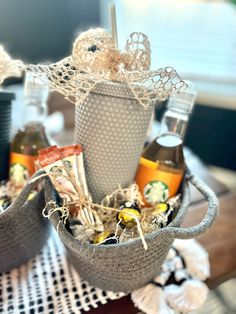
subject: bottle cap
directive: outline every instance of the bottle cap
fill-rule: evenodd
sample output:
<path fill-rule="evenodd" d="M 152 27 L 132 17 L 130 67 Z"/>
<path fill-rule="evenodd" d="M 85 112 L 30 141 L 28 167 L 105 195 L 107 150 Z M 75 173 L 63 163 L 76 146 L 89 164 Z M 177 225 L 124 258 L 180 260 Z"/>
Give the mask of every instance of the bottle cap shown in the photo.
<path fill-rule="evenodd" d="M 26 99 L 34 100 L 42 102 L 46 102 L 48 97 L 49 92 L 48 81 L 46 76 L 43 76 L 39 78 L 33 75 L 34 74 L 30 72 L 26 72 L 24 86 L 24 95 Z"/>
<path fill-rule="evenodd" d="M 43 124 L 47 115 L 47 107 L 46 103 L 48 98 L 49 92 L 48 81 L 46 76 L 42 76 L 39 78 L 35 76 L 30 72 L 26 72 L 24 86 L 24 101 L 25 105 L 24 110 L 24 121 L 26 125 L 30 122 L 37 122 Z"/>
<path fill-rule="evenodd" d="M 191 82 L 186 80 L 187 88 L 171 96 L 170 96 L 167 107 L 170 109 L 174 109 L 185 113 L 191 113 L 194 105 L 195 99 L 196 101 L 197 91 L 196 86 Z"/>

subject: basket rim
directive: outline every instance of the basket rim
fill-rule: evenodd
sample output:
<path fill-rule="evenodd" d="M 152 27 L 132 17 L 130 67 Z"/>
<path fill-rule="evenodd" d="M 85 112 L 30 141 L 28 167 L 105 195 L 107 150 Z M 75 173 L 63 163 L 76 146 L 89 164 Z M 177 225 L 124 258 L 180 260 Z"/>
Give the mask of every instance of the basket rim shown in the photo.
<path fill-rule="evenodd" d="M 8 207 L 0 213 L 0 223 L 2 217 L 4 218 L 8 216 L 10 214 L 14 213 L 15 211 L 18 212 L 18 207 L 23 208 L 27 207 L 29 203 L 30 204 L 33 203 L 40 195 L 44 193 L 44 188 L 40 188 L 37 192 L 32 199 L 28 200 L 28 197 L 33 189 L 38 185 L 39 181 L 31 181 L 31 179 L 33 179 L 40 175 L 46 173 L 42 170 L 40 170 L 37 172 L 30 178 L 21 191 L 18 195 Z"/>
<path fill-rule="evenodd" d="M 15 206 L 15 199 L 6 209 L 1 212 L 0 213 L 0 222 L 1 224 L 1 219 L 7 218 L 7 217 L 15 212 L 15 211 L 18 212 L 17 206 Z M 21 209 L 21 212 L 23 208 L 28 207 L 29 204 L 34 203 L 37 199 L 43 192 L 42 188 L 41 190 L 36 193 L 33 197 L 25 202 Z"/>

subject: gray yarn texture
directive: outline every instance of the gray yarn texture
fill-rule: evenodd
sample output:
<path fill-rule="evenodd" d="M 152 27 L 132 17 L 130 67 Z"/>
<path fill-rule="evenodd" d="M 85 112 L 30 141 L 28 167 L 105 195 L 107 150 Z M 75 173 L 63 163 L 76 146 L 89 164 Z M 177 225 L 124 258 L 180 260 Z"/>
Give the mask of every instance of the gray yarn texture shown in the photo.
<path fill-rule="evenodd" d="M 61 239 L 67 249 L 69 259 L 82 278 L 86 280 L 92 285 L 100 288 L 106 290 L 130 292 L 150 282 L 159 272 L 171 245 L 175 238 L 188 239 L 196 237 L 206 231 L 212 224 L 217 216 L 219 206 L 218 201 L 213 191 L 208 187 L 199 179 L 188 173 L 182 188 L 183 197 L 181 206 L 176 216 L 170 224 L 166 227 L 151 233 L 145 236 L 149 248 L 145 251 L 142 244 L 141 239 L 136 239 L 126 243 L 111 245 L 102 245 L 84 244 L 75 239 L 67 230 L 64 224 L 60 223 L 60 216 L 58 211 L 51 215 L 51 220 Z M 205 197 L 208 203 L 208 211 L 202 222 L 193 227 L 185 228 L 181 228 L 180 226 L 187 212 L 190 202 L 190 197 L 188 185 L 189 180 Z M 46 201 L 55 200 L 55 193 L 48 179 L 45 183 L 45 197 Z"/>
<path fill-rule="evenodd" d="M 42 190 L 31 200 L 27 201 L 27 199 L 32 190 L 38 185 L 39 181 L 32 183 L 27 183 L 19 195 L 15 200 L 5 211 L 0 214 L 0 273 L 8 271 L 23 264 L 36 255 L 41 249 L 47 240 L 49 235 L 50 225 L 47 220 L 42 215 L 42 211 L 45 205 L 44 191 Z M 43 172 L 36 172 L 35 176 L 42 174 Z"/>
<path fill-rule="evenodd" d="M 117 189 L 119 184 L 123 187 L 127 186 L 134 178 L 140 156 L 142 152 L 143 146 L 153 111 L 153 104 L 146 109 L 135 99 L 133 94 L 127 85 L 119 83 L 108 83 L 99 83 L 82 104 L 76 107 L 75 134 L 75 142 L 81 144 L 85 155 L 85 161 L 86 177 L 89 189 L 94 202 L 100 202 L 102 198 Z"/>

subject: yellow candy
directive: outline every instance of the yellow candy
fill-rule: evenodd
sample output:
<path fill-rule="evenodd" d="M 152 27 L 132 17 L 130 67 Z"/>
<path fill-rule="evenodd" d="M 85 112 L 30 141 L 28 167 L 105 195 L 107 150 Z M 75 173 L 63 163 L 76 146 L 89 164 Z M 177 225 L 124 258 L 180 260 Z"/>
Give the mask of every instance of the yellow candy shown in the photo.
<path fill-rule="evenodd" d="M 27 201 L 28 199 L 28 201 L 33 199 L 37 194 L 37 192 L 36 191 L 32 191 L 28 197 Z"/>
<path fill-rule="evenodd" d="M 153 212 L 152 210 L 152 215 L 155 216 L 161 213 L 165 212 L 169 209 L 170 205 L 167 203 L 160 203 L 155 206 Z"/>
<path fill-rule="evenodd" d="M 98 244 L 102 242 L 107 239 L 110 235 L 110 232 L 109 231 L 105 231 L 96 235 L 93 241 L 94 244 Z"/>
<path fill-rule="evenodd" d="M 0 199 L 0 212 L 4 210 L 8 207 L 10 206 L 10 199 L 8 197 L 4 197 Z"/>
<path fill-rule="evenodd" d="M 118 221 L 121 221 L 121 225 L 128 227 L 134 227 L 132 226 L 136 225 L 136 221 L 134 217 L 135 216 L 139 221 L 141 217 L 141 216 L 140 212 L 136 209 L 130 208 L 123 208 L 121 212 L 118 215 Z"/>

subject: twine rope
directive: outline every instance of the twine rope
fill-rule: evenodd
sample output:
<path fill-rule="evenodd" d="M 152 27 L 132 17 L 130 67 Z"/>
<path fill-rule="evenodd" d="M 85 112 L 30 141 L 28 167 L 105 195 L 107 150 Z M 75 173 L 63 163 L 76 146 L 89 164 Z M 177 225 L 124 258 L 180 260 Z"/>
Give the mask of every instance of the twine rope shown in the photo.
<path fill-rule="evenodd" d="M 50 219 L 52 214 L 53 214 L 58 211 L 60 212 L 61 216 L 56 228 L 56 229 L 58 233 L 60 223 L 61 223 L 65 224 L 67 219 L 68 219 L 69 215 L 69 211 L 67 207 L 65 206 L 63 206 L 59 207 L 56 203 L 55 201 L 51 200 L 48 202 L 47 203 L 42 212 L 42 215 L 46 218 Z"/>

